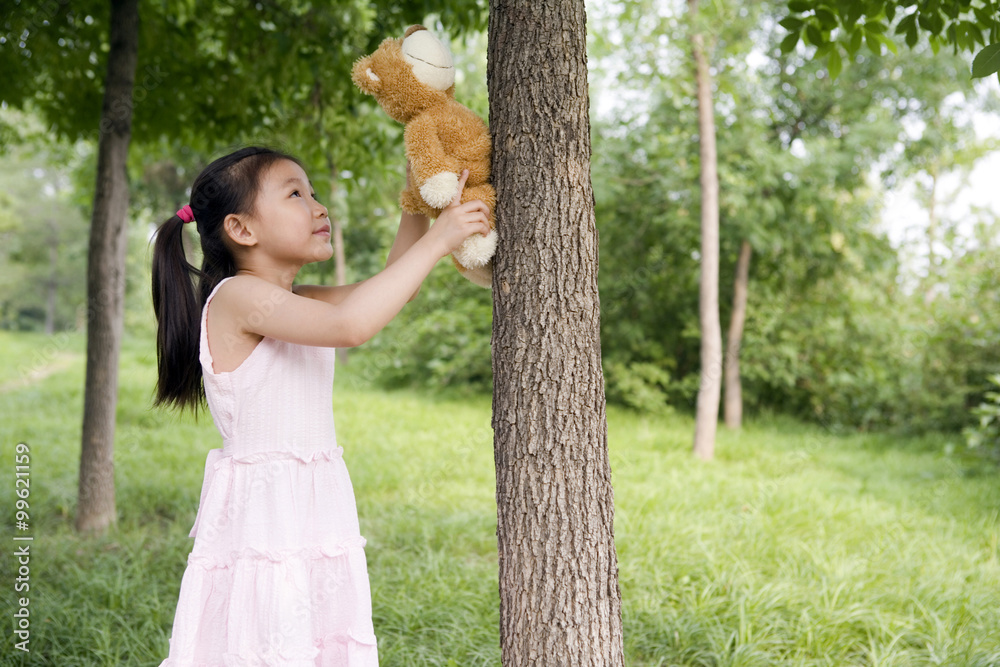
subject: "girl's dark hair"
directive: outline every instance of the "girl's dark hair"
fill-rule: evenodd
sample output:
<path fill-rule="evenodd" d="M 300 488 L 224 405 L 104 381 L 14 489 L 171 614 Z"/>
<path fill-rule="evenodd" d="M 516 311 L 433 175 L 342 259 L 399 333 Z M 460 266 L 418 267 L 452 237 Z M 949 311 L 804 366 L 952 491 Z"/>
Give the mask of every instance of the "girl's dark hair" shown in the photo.
<path fill-rule="evenodd" d="M 184 248 L 184 223 L 176 214 L 161 225 L 156 232 L 152 263 L 152 304 L 158 322 L 157 339 L 157 359 L 158 377 L 154 406 L 171 405 L 180 409 L 188 407 L 196 413 L 205 396 L 199 352 L 201 314 L 208 296 L 223 278 L 235 275 L 237 269 L 233 254 L 225 242 L 224 219 L 229 214 L 252 215 L 262 177 L 273 164 L 282 160 L 300 161 L 279 151 L 261 147 L 246 147 L 213 161 L 196 178 L 191 191 L 190 204 L 200 238 L 203 258 L 200 270 L 188 262 Z"/>

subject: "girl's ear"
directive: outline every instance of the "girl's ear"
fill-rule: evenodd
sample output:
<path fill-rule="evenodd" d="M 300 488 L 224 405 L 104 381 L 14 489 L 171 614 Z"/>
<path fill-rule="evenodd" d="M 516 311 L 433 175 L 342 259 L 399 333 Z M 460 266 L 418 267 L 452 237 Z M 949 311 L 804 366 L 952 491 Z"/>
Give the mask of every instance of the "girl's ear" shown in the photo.
<path fill-rule="evenodd" d="M 249 247 L 257 244 L 257 240 L 253 231 L 242 217 L 235 214 L 228 214 L 223 221 L 223 229 L 232 241 L 239 245 Z"/>

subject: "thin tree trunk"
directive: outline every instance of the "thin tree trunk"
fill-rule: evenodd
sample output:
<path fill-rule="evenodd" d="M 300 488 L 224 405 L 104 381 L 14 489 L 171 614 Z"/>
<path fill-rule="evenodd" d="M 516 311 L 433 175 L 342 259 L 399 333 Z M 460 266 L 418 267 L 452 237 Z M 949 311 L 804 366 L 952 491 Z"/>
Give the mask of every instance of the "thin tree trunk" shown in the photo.
<path fill-rule="evenodd" d="M 599 332 L 600 314 L 597 285 L 598 247 L 590 172 L 591 157 L 586 54 L 586 19 L 583 0 L 555 0 L 551 2 L 490 0 L 488 77 L 493 145 L 493 182 L 497 191 L 498 250 L 494 259 L 493 420 L 497 486 L 501 653 L 503 665 L 623 665 L 621 605 L 613 530 L 613 506 Z"/>
<path fill-rule="evenodd" d="M 123 324 L 128 193 L 126 163 L 131 131 L 133 83 L 137 60 L 139 19 L 138 0 L 111 0 L 110 47 L 99 138 L 96 187 L 88 255 L 87 357 L 76 529 L 82 532 L 101 532 L 116 521 L 113 456 L 118 379 L 118 365 Z"/>
<path fill-rule="evenodd" d="M 54 335 L 55 327 L 58 281 L 58 233 L 54 228 L 49 244 L 49 277 L 46 286 L 46 302 L 45 335 Z M 54 227 L 56 223 L 52 223 Z"/>
<path fill-rule="evenodd" d="M 928 263 L 927 280 L 924 295 L 924 302 L 927 306 L 933 301 L 937 279 L 937 270 L 934 246 L 937 234 L 938 216 L 937 208 L 938 174 L 937 164 L 932 163 L 929 172 L 931 179 L 931 185 L 929 194 L 928 211 L 929 216 L 927 229 Z"/>
<path fill-rule="evenodd" d="M 750 244 L 745 238 L 742 242 L 736 268 L 736 274 L 734 282 L 733 308 L 728 332 L 725 359 L 725 382 L 724 413 L 726 426 L 731 429 L 740 429 L 742 422 L 742 398 L 740 368 L 740 352 L 744 328 L 748 295 L 748 278 L 752 249 Z"/>
<path fill-rule="evenodd" d="M 711 93 L 711 80 L 701 32 L 697 27 L 698 0 L 688 0 L 689 14 L 692 21 L 692 52 L 696 67 L 700 156 L 701 214 L 700 294 L 701 362 L 701 379 L 697 403 L 693 453 L 703 460 L 713 459 L 719 411 L 722 377 L 722 339 L 718 297 L 719 255 L 719 194 L 714 116 Z"/>

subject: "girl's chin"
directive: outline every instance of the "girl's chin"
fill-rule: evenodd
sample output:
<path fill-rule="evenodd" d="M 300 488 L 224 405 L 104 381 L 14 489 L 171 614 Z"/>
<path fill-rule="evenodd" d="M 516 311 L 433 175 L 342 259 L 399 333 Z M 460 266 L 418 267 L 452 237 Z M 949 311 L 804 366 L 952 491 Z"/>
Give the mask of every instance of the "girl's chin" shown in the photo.
<path fill-rule="evenodd" d="M 319 262 L 329 260 L 334 255 L 332 245 L 328 245 L 315 251 L 309 262 Z"/>

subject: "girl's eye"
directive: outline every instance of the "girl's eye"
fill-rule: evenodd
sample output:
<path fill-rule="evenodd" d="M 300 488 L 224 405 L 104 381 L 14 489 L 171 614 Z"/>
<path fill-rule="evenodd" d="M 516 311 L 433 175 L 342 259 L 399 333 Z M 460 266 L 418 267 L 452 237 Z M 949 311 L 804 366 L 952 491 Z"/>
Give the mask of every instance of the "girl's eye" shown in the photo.
<path fill-rule="evenodd" d="M 301 197 L 302 196 L 301 191 L 297 190 L 296 190 L 292 192 L 290 196 L 297 196 Z M 316 201 L 318 202 L 321 201 L 317 199 L 315 193 L 311 193 L 311 197 Z"/>

